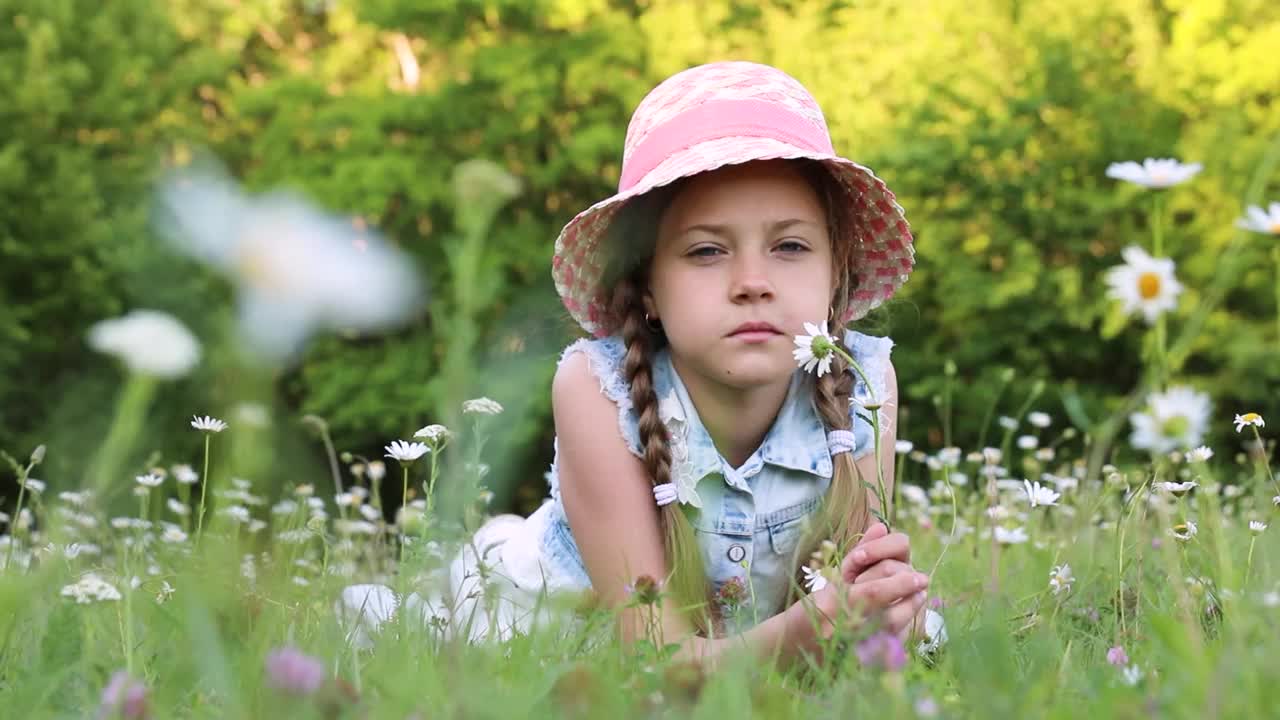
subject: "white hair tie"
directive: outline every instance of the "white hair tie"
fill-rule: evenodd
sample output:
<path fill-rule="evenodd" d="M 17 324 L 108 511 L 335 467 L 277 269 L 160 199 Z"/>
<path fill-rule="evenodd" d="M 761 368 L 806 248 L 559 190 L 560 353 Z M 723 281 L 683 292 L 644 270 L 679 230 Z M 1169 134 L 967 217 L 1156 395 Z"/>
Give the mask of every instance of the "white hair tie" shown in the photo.
<path fill-rule="evenodd" d="M 834 430 L 827 433 L 827 438 L 830 454 L 834 456 L 841 453 L 854 451 L 856 447 L 856 441 L 854 433 L 849 430 Z"/>
<path fill-rule="evenodd" d="M 678 495 L 675 484 L 670 483 L 658 485 L 653 487 L 653 491 L 656 503 L 660 507 L 667 505 L 677 500 Z"/>

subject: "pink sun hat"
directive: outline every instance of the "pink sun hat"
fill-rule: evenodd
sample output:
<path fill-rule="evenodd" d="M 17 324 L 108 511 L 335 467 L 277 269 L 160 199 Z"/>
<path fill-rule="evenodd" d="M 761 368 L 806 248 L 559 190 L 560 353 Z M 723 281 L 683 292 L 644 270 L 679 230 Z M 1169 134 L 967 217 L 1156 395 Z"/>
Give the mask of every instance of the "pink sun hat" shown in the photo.
<path fill-rule="evenodd" d="M 555 243 L 552 273 L 558 293 L 573 318 L 588 332 L 600 338 L 617 332 L 621 322 L 609 310 L 610 289 L 601 283 L 607 259 L 601 249 L 611 221 L 628 200 L 687 176 L 754 160 L 805 158 L 821 161 L 843 190 L 846 237 L 832 240 L 854 243 L 853 273 L 857 280 L 841 324 L 860 318 L 889 298 L 905 282 L 914 265 L 914 247 L 909 225 L 891 190 L 867 168 L 835 154 L 824 117 L 815 99 L 796 79 L 773 67 L 735 60 L 697 66 L 672 75 L 649 92 L 633 113 L 627 130 L 618 192 L 579 213 L 562 230 Z"/>

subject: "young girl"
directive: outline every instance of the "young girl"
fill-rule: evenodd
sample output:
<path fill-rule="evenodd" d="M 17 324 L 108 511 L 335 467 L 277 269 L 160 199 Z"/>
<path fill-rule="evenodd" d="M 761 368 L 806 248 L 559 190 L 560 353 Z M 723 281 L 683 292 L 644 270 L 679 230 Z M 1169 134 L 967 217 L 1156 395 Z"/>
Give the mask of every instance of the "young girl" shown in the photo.
<path fill-rule="evenodd" d="M 820 108 L 801 84 L 777 69 L 753 63 L 725 62 L 691 68 L 660 83 L 638 106 L 628 126 L 619 192 L 577 215 L 557 238 L 552 268 L 557 289 L 571 315 L 593 338 L 566 348 L 552 384 L 557 456 L 548 477 L 552 496 L 529 519 L 503 515 L 487 523 L 452 563 L 448 593 L 409 600 L 472 638 L 501 637 L 528 628 L 543 591 L 590 588 L 620 613 L 623 640 L 637 639 L 646 631 L 641 609 L 627 607 L 637 577 L 657 578 L 665 595 L 658 620 L 664 639 L 680 641 L 682 655 L 711 662 L 729 647 L 785 657 L 812 650 L 844 612 L 863 614 L 903 635 L 921 619 L 928 578 L 911 567 L 908 538 L 871 522 L 876 503 L 859 478 L 877 479 L 870 412 L 879 412 L 884 477 L 891 488 L 897 390 L 888 340 L 845 331 L 841 339 L 870 382 L 870 388 L 839 359 L 819 378 L 796 367 L 793 338 L 808 324 L 844 326 L 891 297 L 913 268 L 912 237 L 894 195 L 868 170 L 834 153 Z M 812 578 L 808 596 L 798 581 L 812 551 L 829 538 L 844 552 L 837 583 Z M 343 594 L 351 614 L 377 625 L 369 610 L 395 604 L 360 585 Z"/>

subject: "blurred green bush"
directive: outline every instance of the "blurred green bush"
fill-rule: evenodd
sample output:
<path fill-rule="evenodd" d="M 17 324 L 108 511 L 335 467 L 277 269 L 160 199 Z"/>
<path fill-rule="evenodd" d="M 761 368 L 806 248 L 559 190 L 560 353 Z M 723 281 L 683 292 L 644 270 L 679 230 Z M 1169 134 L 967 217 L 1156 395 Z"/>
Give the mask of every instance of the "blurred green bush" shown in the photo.
<path fill-rule="evenodd" d="M 1280 81 L 1280 8 L 1262 0 L 1147 2 L 793 2 L 561 0 L 415 1 L 248 0 L 226 5 L 194 0 L 120 0 L 86 11 L 71 0 L 0 0 L 0 447 L 22 449 L 48 440 L 52 469 L 64 449 L 101 431 L 117 373 L 82 344 L 87 325 L 135 306 L 170 309 L 208 338 L 216 329 L 207 309 L 229 301 L 224 282 L 164 252 L 148 228 L 149 190 L 158 170 L 212 151 L 254 190 L 287 185 L 383 233 L 414 254 L 438 298 L 454 296 L 445 250 L 462 236 L 450 178 L 458 162 L 477 157 L 495 160 L 522 179 L 525 192 L 503 211 L 481 257 L 485 275 L 501 281 L 495 300 L 481 311 L 479 371 L 467 388 L 442 386 L 439 369 L 450 339 L 426 314 L 410 328 L 381 338 L 324 338 L 277 381 L 289 410 L 327 417 L 339 446 L 375 454 L 385 441 L 452 414 L 457 395 L 495 397 L 510 408 L 497 430 L 495 476 L 517 480 L 521 510 L 537 499 L 550 448 L 548 383 L 558 350 L 575 334 L 548 278 L 552 242 L 562 223 L 615 187 L 627 117 L 647 89 L 672 72 L 700 62 L 738 57 L 776 64 L 806 83 L 824 107 L 838 150 L 876 170 L 895 189 L 917 233 L 918 269 L 896 302 L 865 325 L 896 337 L 906 437 L 936 445 L 942 438 L 932 399 L 941 392 L 946 357 L 960 366 L 954 440 L 972 445 L 1001 367 L 1019 370 L 1001 408 L 1011 413 L 1036 378 L 1051 380 L 1040 407 L 1063 417 L 1058 389 L 1075 388 L 1081 412 L 1097 420 L 1135 383 L 1140 367 L 1141 327 L 1112 319 L 1100 276 L 1129 242 L 1147 243 L 1149 195 L 1104 178 L 1108 162 L 1166 155 L 1206 164 L 1199 179 L 1168 192 L 1166 243 L 1188 288 L 1179 319 L 1191 313 L 1220 263 L 1258 157 L 1280 129 L 1275 103 Z M 1181 374 L 1212 389 L 1223 417 L 1237 409 L 1277 410 L 1275 276 L 1265 237 L 1245 243 L 1227 301 L 1210 314 Z M 198 440 L 182 430 L 184 416 L 218 408 L 219 384 L 202 375 L 167 389 L 153 423 L 155 443 L 178 452 Z M 1270 177 L 1265 198 L 1278 198 L 1280 178 Z"/>

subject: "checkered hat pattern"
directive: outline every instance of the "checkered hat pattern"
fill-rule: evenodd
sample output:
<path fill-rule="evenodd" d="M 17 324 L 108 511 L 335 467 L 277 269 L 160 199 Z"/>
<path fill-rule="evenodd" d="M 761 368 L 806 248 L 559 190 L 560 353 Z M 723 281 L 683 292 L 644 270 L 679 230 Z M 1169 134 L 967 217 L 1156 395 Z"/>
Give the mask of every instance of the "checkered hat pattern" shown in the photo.
<path fill-rule="evenodd" d="M 587 208 L 571 220 L 556 239 L 552 272 L 556 288 L 570 314 L 588 332 L 600 338 L 618 331 L 621 321 L 609 312 L 610 289 L 600 283 L 607 259 L 600 249 L 609 224 L 627 200 L 679 179 L 725 166 L 758 160 L 804 158 L 821 161 L 844 190 L 845 236 L 832 241 L 854 243 L 853 274 L 858 279 L 841 324 L 857 319 L 889 298 L 905 282 L 914 265 L 914 246 L 908 223 L 892 192 L 869 169 L 835 154 L 821 108 L 800 82 L 774 67 L 748 62 L 722 62 L 694 67 L 675 74 L 651 90 L 634 112 L 627 131 L 618 193 Z"/>

